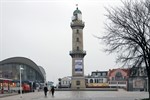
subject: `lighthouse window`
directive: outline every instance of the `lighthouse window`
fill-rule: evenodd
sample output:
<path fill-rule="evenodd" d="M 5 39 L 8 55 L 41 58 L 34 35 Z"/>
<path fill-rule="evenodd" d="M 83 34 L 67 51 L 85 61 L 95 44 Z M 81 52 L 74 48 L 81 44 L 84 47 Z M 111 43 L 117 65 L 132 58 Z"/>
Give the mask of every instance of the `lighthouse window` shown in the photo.
<path fill-rule="evenodd" d="M 77 33 L 79 33 L 79 30 L 77 28 Z"/>
<path fill-rule="evenodd" d="M 79 50 L 79 47 L 77 47 L 77 50 Z"/>
<path fill-rule="evenodd" d="M 80 81 L 76 81 L 76 85 L 80 85 Z"/>
<path fill-rule="evenodd" d="M 79 38 L 77 38 L 76 41 L 79 42 Z"/>

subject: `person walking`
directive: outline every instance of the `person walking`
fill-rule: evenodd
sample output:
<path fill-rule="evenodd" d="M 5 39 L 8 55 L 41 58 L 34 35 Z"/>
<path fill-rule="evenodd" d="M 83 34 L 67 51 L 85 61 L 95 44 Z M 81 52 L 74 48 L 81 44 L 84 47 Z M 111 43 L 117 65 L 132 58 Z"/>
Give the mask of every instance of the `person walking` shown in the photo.
<path fill-rule="evenodd" d="M 55 92 L 54 86 L 52 86 L 51 90 L 52 96 L 54 96 L 54 92 Z"/>
<path fill-rule="evenodd" d="M 47 82 L 44 87 L 44 92 L 46 98 L 47 96 L 47 90 L 48 92 Z"/>

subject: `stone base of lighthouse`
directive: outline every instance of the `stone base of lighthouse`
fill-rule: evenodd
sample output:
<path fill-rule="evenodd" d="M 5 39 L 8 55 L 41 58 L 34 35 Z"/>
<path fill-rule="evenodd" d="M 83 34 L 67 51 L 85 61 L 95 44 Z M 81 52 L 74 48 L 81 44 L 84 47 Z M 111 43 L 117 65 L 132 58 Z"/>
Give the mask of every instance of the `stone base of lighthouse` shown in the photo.
<path fill-rule="evenodd" d="M 82 89 L 86 88 L 85 83 L 85 77 L 72 77 L 71 86 L 72 89 Z"/>

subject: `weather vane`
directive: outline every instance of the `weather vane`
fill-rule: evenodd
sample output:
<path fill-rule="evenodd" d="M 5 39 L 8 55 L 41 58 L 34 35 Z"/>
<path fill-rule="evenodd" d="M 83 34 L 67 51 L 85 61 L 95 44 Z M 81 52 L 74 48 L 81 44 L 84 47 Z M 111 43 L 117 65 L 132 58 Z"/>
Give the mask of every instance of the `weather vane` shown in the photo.
<path fill-rule="evenodd" d="M 77 9 L 78 8 L 78 4 L 76 4 Z"/>

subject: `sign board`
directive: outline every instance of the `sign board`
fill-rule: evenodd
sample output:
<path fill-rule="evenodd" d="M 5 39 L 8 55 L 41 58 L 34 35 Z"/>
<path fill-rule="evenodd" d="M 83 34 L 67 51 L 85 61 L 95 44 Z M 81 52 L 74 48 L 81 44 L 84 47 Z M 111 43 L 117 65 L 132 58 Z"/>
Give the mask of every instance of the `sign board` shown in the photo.
<path fill-rule="evenodd" d="M 134 81 L 133 79 L 133 88 L 144 88 L 144 84 L 143 80 L 139 79 L 135 79 Z"/>

